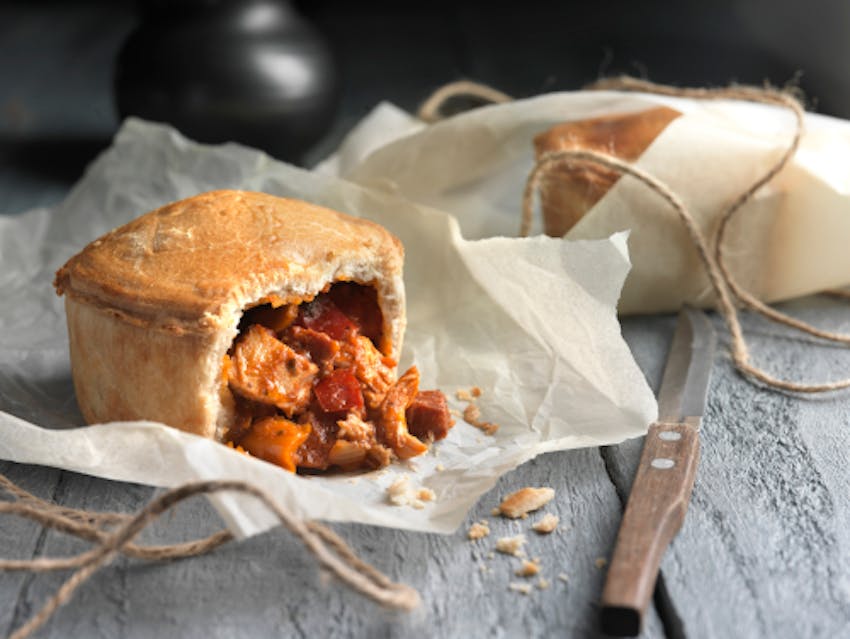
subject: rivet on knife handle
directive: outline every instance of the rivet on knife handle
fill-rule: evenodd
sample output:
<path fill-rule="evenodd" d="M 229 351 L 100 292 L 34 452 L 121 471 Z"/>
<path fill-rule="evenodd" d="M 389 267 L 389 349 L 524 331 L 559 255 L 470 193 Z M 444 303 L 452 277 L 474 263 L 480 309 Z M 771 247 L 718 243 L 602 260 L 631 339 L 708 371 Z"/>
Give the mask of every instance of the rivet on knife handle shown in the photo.
<path fill-rule="evenodd" d="M 682 525 L 693 486 L 699 457 L 699 418 L 687 418 L 681 423 L 655 423 L 649 427 L 640 461 L 620 529 L 602 597 L 601 628 L 604 633 L 615 636 L 636 636 L 641 630 L 646 609 L 653 593 L 660 563 L 665 550 Z"/>

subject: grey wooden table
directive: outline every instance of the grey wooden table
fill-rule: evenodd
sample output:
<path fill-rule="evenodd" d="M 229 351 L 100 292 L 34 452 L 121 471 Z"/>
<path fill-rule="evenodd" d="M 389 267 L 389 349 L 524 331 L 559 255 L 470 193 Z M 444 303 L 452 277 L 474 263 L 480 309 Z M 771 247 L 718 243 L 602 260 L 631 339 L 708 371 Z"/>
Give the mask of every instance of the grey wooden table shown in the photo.
<path fill-rule="evenodd" d="M 517 563 L 501 555 L 489 560 L 493 536 L 519 531 L 516 523 L 492 519 L 492 538 L 475 544 L 465 539 L 465 527 L 449 536 L 418 534 L 354 525 L 334 526 L 365 559 L 421 592 L 425 606 L 413 615 L 387 612 L 318 573 L 315 563 L 291 536 L 279 529 L 191 560 L 151 564 L 122 558 L 100 572 L 36 635 L 42 637 L 238 637 L 242 636 L 421 637 L 597 637 L 597 603 L 605 573 L 596 559 L 609 556 L 641 442 L 631 441 L 616 447 L 547 454 L 506 475 L 472 510 L 467 523 L 486 517 L 501 495 L 524 485 L 550 485 L 558 492 L 553 508 L 563 523 L 559 534 L 530 539 L 530 554 L 541 556 L 552 587 L 524 596 L 507 589 Z M 702 439 L 703 455 L 686 524 L 665 557 L 645 637 L 850 637 L 850 393 L 805 399 L 767 390 L 741 379 L 723 349 L 717 354 Z M 59 201 L 95 151 L 106 145 L 117 124 L 109 97 L 109 60 L 134 20 L 124 6 L 49 5 L 48 17 L 13 3 L 0 11 L 0 211 L 10 213 Z M 748 315 L 744 320 L 756 359 L 775 374 L 820 380 L 850 375 L 850 353 L 844 348 L 815 343 Z M 0 463 L 0 472 L 40 496 L 74 507 L 132 511 L 149 501 L 154 489 L 102 480 L 46 468 Z M 335 129 L 313 154 L 318 158 L 377 99 L 388 98 L 409 107 L 444 77 L 445 59 L 412 57 L 391 64 L 382 84 L 364 70 L 348 73 L 361 91 L 348 93 Z M 65 574 L 0 574 L 0 633 L 7 634 L 26 620 L 57 587 Z M 1 518 L 0 555 L 23 558 L 79 552 L 86 544 L 27 522 Z M 675 318 L 658 316 L 623 320 L 623 333 L 652 387 L 657 387 Z M 206 501 L 192 501 L 144 534 L 145 542 L 175 541 L 215 530 L 220 524 Z M 809 298 L 785 305 L 789 311 L 831 329 L 850 331 L 850 308 L 827 298 Z M 725 345 L 721 322 L 714 318 Z"/>

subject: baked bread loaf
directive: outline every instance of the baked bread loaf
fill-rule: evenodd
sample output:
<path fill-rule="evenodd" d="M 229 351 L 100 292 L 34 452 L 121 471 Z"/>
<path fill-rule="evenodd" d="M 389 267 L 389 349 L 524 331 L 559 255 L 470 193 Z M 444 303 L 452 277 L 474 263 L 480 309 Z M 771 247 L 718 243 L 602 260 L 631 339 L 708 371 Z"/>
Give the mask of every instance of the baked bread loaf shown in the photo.
<path fill-rule="evenodd" d="M 398 380 L 394 379 L 405 326 L 405 296 L 402 277 L 403 251 L 400 241 L 379 225 L 296 200 L 243 191 L 213 191 L 175 202 L 146 214 L 92 242 L 56 272 L 55 288 L 65 298 L 73 378 L 79 407 L 88 423 L 133 420 L 152 420 L 236 446 L 289 469 L 385 465 L 392 457 L 408 457 L 426 450 L 422 439 L 445 437 L 447 412 L 415 410 L 422 440 L 409 434 L 405 411 L 418 406 L 418 373 L 414 367 Z"/>
<path fill-rule="evenodd" d="M 634 113 L 620 114 L 562 123 L 534 138 L 535 153 L 538 159 L 546 152 L 565 150 L 589 150 L 604 153 L 631 162 L 637 160 L 653 141 L 680 112 L 663 106 Z M 544 232 L 550 236 L 561 237 L 571 229 L 593 205 L 598 202 L 620 177 L 620 173 L 607 168 L 589 164 L 576 169 L 556 168 L 544 178 L 541 184 L 541 205 L 544 221 Z"/>

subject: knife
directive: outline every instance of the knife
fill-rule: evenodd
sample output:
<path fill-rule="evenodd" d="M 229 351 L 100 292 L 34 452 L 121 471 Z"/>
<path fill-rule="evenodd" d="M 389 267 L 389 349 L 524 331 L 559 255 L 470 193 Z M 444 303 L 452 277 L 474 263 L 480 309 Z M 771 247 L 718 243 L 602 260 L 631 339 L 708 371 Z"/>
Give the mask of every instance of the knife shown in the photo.
<path fill-rule="evenodd" d="M 699 429 L 705 405 L 716 344 L 716 337 L 711 321 L 700 311 L 686 307 L 680 313 L 665 367 L 658 398 L 659 418 L 649 428 L 610 564 L 601 600 L 600 623 L 603 633 L 615 636 L 635 636 L 640 633 L 647 606 L 653 593 L 663 553 L 682 525 L 692 490 L 699 458 Z"/>

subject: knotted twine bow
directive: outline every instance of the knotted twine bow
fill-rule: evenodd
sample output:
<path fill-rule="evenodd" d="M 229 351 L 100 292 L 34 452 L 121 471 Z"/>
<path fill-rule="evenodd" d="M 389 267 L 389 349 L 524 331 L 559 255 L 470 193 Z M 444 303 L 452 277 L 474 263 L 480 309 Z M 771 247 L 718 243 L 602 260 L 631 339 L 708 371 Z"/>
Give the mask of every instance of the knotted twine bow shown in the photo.
<path fill-rule="evenodd" d="M 721 213 L 712 251 L 708 241 L 685 204 L 666 184 L 631 163 L 597 151 L 575 149 L 552 151 L 542 154 L 526 180 L 522 203 L 521 237 L 529 234 L 534 214 L 534 199 L 546 177 L 560 167 L 575 171 L 589 164 L 613 170 L 638 180 L 670 205 L 685 228 L 706 270 L 710 283 L 717 297 L 717 309 L 725 321 L 732 340 L 730 348 L 734 365 L 746 378 L 756 380 L 772 388 L 801 393 L 821 393 L 850 387 L 850 378 L 824 383 L 804 383 L 780 379 L 752 364 L 740 321 L 736 302 L 776 322 L 825 340 L 850 344 L 850 335 L 823 330 L 779 311 L 763 303 L 737 282 L 725 263 L 724 242 L 729 222 L 758 191 L 776 177 L 794 156 L 799 146 L 803 130 L 804 110 L 799 99 L 790 91 L 783 91 L 768 87 L 736 86 L 715 89 L 670 87 L 626 76 L 598 80 L 585 89 L 590 90 L 634 91 L 668 96 L 707 100 L 738 100 L 767 104 L 789 109 L 794 114 L 795 128 L 786 150 L 767 172 L 733 200 Z M 469 93 L 469 82 L 446 85 L 424 104 L 428 106 L 427 119 L 434 120 L 440 105 L 433 102 L 438 93 L 443 103 L 456 95 Z M 475 97 L 486 99 L 489 94 L 479 87 L 470 93 Z M 830 290 L 826 293 L 850 299 L 850 292 Z M 511 97 L 501 94 L 492 98 L 492 102 L 509 102 Z"/>
<path fill-rule="evenodd" d="M 133 515 L 107 512 L 94 512 L 63 507 L 43 500 L 24 490 L 0 473 L 0 488 L 14 501 L 0 501 L 0 512 L 24 517 L 43 525 L 95 543 L 96 547 L 72 557 L 50 558 L 44 557 L 27 560 L 0 560 L 0 570 L 38 572 L 73 569 L 73 573 L 35 615 L 10 635 L 10 639 L 24 639 L 44 624 L 59 607 L 68 601 L 76 590 L 99 569 L 114 560 L 119 553 L 135 558 L 157 561 L 185 558 L 204 554 L 232 540 L 230 531 L 222 530 L 208 537 L 178 544 L 155 546 L 139 546 L 132 540 L 146 527 L 179 503 L 193 496 L 227 491 L 241 493 L 259 500 L 276 515 L 280 522 L 301 541 L 322 567 L 359 592 L 384 605 L 409 611 L 419 605 L 420 599 L 415 589 L 394 582 L 378 570 L 358 558 L 346 543 L 330 529 L 316 522 L 305 522 L 295 517 L 280 506 L 263 491 L 243 481 L 207 481 L 191 483 L 166 491 Z"/>

